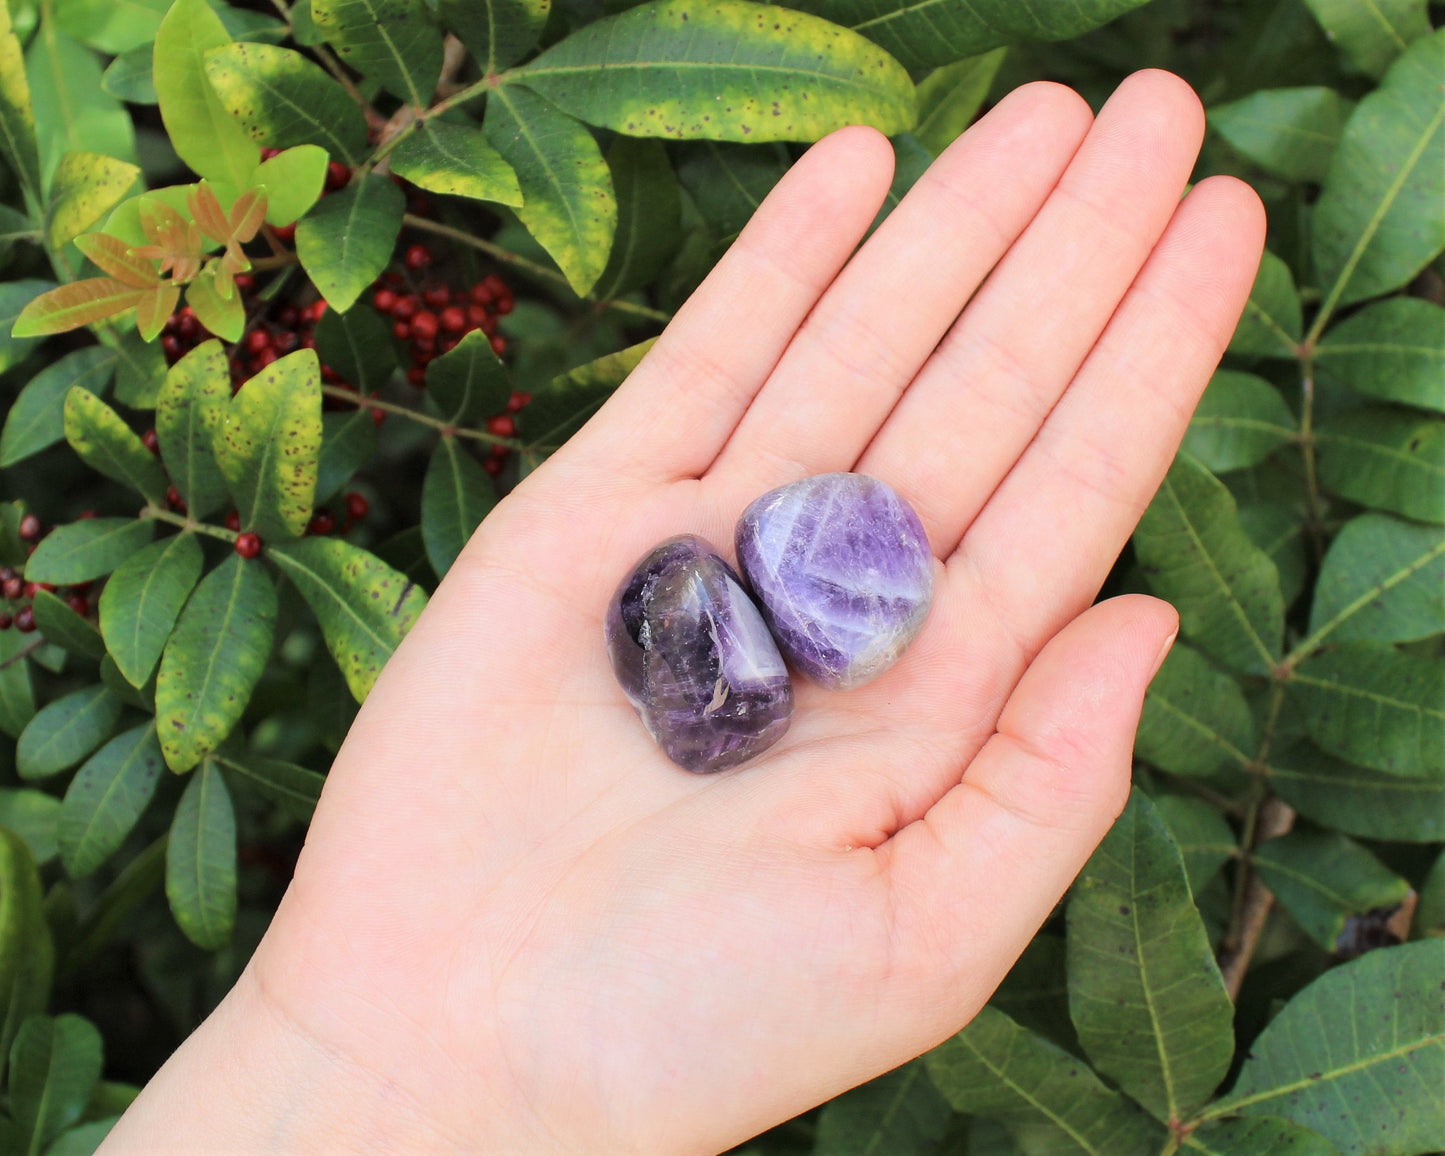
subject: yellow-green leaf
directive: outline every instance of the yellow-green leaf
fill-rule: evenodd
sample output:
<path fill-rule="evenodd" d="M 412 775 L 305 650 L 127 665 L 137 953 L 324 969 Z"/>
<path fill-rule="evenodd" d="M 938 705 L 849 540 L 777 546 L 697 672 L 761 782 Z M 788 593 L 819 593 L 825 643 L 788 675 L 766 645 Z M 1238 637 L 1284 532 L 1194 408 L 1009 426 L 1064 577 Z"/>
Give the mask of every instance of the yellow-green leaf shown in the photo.
<path fill-rule="evenodd" d="M 223 345 L 212 339 L 194 348 L 169 369 L 156 400 L 156 428 L 163 459 L 176 487 L 193 515 L 203 519 L 223 506 L 229 491 L 216 459 L 214 445 L 231 400 L 229 367 Z"/>
<path fill-rule="evenodd" d="M 524 204 L 516 173 L 501 155 L 489 144 L 480 129 L 447 121 L 429 120 L 420 123 L 391 154 L 391 167 L 398 175 L 429 191 L 516 206 Z"/>
<path fill-rule="evenodd" d="M 41 188 L 38 148 L 30 90 L 20 43 L 14 33 L 8 5 L 0 5 L 0 70 L 0 147 L 9 166 L 17 175 L 33 208 L 40 206 Z"/>
<path fill-rule="evenodd" d="M 66 438 L 79 456 L 93 469 L 138 491 L 158 506 L 164 504 L 167 487 L 166 473 L 132 429 L 102 400 L 81 386 L 74 386 L 67 394 L 64 407 L 64 425 Z"/>
<path fill-rule="evenodd" d="M 66 331 L 110 317 L 135 307 L 145 292 L 113 278 L 103 277 L 73 282 L 42 294 L 25 306 L 11 331 L 15 337 L 45 336 Z"/>
<path fill-rule="evenodd" d="M 59 248 L 90 228 L 115 206 L 130 190 L 140 176 L 140 167 L 105 155 L 91 152 L 68 152 L 61 157 L 51 183 L 47 230 L 50 246 Z"/>

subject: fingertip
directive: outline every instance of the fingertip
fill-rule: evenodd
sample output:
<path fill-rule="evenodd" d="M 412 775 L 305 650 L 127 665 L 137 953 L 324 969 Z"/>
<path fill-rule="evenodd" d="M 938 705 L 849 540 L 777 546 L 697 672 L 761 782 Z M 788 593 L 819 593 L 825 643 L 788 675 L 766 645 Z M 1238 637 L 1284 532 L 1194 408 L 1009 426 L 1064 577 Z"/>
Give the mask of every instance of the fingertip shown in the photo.
<path fill-rule="evenodd" d="M 1127 76 L 1111 96 L 1100 115 L 1123 106 L 1128 107 L 1131 123 L 1139 125 L 1142 131 L 1163 135 L 1168 139 L 1189 144 L 1192 152 L 1197 153 L 1206 129 L 1206 114 L 1196 91 L 1178 75 L 1163 69 L 1144 69 Z"/>
<path fill-rule="evenodd" d="M 1266 208 L 1257 191 L 1248 183 L 1234 176 L 1218 175 L 1203 179 L 1191 189 L 1189 196 L 1194 197 L 1202 194 L 1217 204 L 1217 211 L 1228 216 L 1232 227 L 1240 237 L 1249 239 L 1257 250 L 1263 250 L 1268 225 Z"/>

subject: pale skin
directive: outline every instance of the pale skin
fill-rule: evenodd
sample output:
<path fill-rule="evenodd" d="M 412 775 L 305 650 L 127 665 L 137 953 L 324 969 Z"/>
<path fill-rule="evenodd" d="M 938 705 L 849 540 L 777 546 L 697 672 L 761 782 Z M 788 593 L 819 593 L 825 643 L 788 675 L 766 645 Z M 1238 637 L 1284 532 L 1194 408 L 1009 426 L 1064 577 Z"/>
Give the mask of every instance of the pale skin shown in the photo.
<path fill-rule="evenodd" d="M 1097 117 L 1067 88 L 1039 83 L 1016 90 L 949 148 L 867 244 L 856 249 L 890 185 L 892 149 L 874 130 L 849 127 L 816 144 L 791 171 L 632 376 L 588 426 L 488 517 L 376 684 L 331 771 L 292 884 L 255 958 L 221 1007 L 170 1060 L 114 1130 L 103 1152 L 713 1153 L 921 1053 L 959 1029 L 985 1002 L 1124 806 L 1142 695 L 1177 630 L 1172 607 L 1139 595 L 1089 605 L 1163 475 L 1247 297 L 1263 243 L 1264 211 L 1248 187 L 1227 177 L 1204 180 L 1181 200 L 1204 129 L 1198 100 L 1177 77 L 1149 71 L 1129 78 Z M 768 488 L 811 474 L 850 468 L 887 480 L 918 508 L 936 555 L 937 595 L 924 631 L 899 664 L 866 688 L 835 694 L 799 682 L 791 732 L 754 764 L 709 777 L 677 770 L 654 747 L 612 677 L 601 633 L 606 600 L 626 570 L 661 538 L 698 532 L 729 553 L 739 511 Z"/>

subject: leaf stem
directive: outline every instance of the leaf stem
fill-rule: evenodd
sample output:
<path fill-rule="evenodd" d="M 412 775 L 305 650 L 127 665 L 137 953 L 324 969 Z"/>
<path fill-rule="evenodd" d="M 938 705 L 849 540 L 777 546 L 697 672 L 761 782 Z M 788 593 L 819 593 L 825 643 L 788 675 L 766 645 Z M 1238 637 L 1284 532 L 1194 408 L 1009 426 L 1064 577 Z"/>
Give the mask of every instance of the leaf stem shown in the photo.
<path fill-rule="evenodd" d="M 436 429 L 445 436 L 455 436 L 516 450 L 524 448 L 524 443 L 517 439 L 498 436 L 488 431 L 455 425 L 418 410 L 376 398 L 364 396 L 346 387 L 322 385 L 323 394 L 353 403 L 359 408 L 376 409 Z"/>
<path fill-rule="evenodd" d="M 140 517 L 168 523 L 184 530 L 205 534 L 232 543 L 236 541 L 238 534 L 222 527 L 196 521 L 188 516 L 181 515 L 149 504 L 140 513 Z"/>
<path fill-rule="evenodd" d="M 1298 437 L 1304 461 L 1307 496 L 1307 514 L 1315 561 L 1319 562 L 1323 556 L 1322 519 L 1321 501 L 1317 474 L 1314 435 L 1314 410 L 1316 398 L 1313 345 L 1307 341 L 1302 345 L 1300 360 L 1301 368 L 1301 413 Z"/>
<path fill-rule="evenodd" d="M 46 641 L 42 635 L 38 637 L 21 649 L 0 662 L 0 672 L 24 659 L 44 645 Z"/>
<path fill-rule="evenodd" d="M 562 274 L 505 249 L 483 238 L 474 236 L 466 231 L 407 213 L 403 218 L 404 225 L 441 236 L 475 248 L 498 260 L 562 288 L 571 290 L 567 280 Z M 584 298 L 599 309 L 610 309 L 664 324 L 671 320 L 672 314 L 619 299 L 596 301 Z"/>

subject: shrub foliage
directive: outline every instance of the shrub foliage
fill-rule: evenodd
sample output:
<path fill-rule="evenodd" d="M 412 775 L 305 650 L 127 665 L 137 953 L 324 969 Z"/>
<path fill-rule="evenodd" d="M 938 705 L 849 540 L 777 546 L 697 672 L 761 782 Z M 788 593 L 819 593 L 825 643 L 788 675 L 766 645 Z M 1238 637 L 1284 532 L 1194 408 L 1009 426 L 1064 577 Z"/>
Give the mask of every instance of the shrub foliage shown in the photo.
<path fill-rule="evenodd" d="M 0 6 L 0 367 L 6 386 L 0 522 L 0 1028 L 0 1152 L 90 1152 L 148 1074 L 239 974 L 284 886 L 329 761 L 382 665 L 477 525 L 503 493 L 579 427 L 626 374 L 807 142 L 857 121 L 890 134 L 899 166 L 885 212 L 990 99 L 1034 76 L 1071 82 L 1096 104 L 1129 68 L 1161 63 L 1190 77 L 1207 102 L 1211 131 L 1199 169 L 1250 178 L 1271 208 L 1270 245 L 1231 348 L 1109 588 L 1149 590 L 1179 607 L 1182 637 L 1147 694 L 1130 805 L 988 1007 L 939 1049 L 751 1142 L 748 1153 L 1394 1154 L 1445 1148 L 1445 667 L 1445 89 L 1445 31 L 1433 32 L 1426 0 L 923 0 L 800 0 L 787 9 L 740 0 L 307 0 L 231 6 L 218 0 L 13 0 Z"/>

